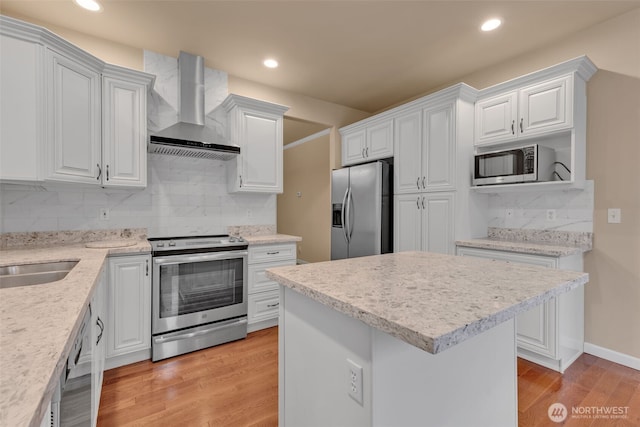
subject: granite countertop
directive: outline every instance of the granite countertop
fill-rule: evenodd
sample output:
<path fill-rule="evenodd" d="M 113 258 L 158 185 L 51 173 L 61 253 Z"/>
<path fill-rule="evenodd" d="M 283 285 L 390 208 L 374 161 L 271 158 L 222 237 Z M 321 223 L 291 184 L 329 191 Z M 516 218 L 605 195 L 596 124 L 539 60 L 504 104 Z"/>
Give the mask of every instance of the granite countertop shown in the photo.
<path fill-rule="evenodd" d="M 63 280 L 46 284 L 0 289 L 0 426 L 37 426 L 51 398 L 70 351 L 72 343 L 104 267 L 107 256 L 142 253 L 149 253 L 151 248 L 146 240 L 127 241 L 126 246 L 114 248 L 86 248 L 87 242 L 62 245 L 49 245 L 45 247 L 30 247 L 26 249 L 9 249 L 0 251 L 0 266 L 51 261 L 74 260 L 80 261 Z"/>
<path fill-rule="evenodd" d="M 468 257 L 460 257 L 424 252 L 402 252 L 397 253 L 268 269 L 266 274 L 271 279 L 308 297 L 428 352 L 435 354 L 483 332 L 555 296 L 569 291 L 588 282 L 588 273 L 558 270 L 541 267 Z"/>
<path fill-rule="evenodd" d="M 576 246 L 563 246 L 554 244 L 534 242 L 526 242 L 502 240 L 487 237 L 478 239 L 460 240 L 456 241 L 456 246 L 485 249 L 489 249 L 512 252 L 527 254 L 540 255 L 554 257 L 559 257 L 579 254 L 589 250 L 585 248 Z"/>
<path fill-rule="evenodd" d="M 302 237 L 283 234 L 270 234 L 268 235 L 258 235 L 244 236 L 244 239 L 248 242 L 250 246 L 256 245 L 277 244 L 293 243 L 301 241 Z"/>
<path fill-rule="evenodd" d="M 456 246 L 485 249 L 489 249 L 527 254 L 559 257 L 580 254 L 591 250 L 593 234 L 589 232 L 577 232 L 553 230 L 518 229 L 489 227 L 487 237 L 474 239 L 456 241 Z"/>

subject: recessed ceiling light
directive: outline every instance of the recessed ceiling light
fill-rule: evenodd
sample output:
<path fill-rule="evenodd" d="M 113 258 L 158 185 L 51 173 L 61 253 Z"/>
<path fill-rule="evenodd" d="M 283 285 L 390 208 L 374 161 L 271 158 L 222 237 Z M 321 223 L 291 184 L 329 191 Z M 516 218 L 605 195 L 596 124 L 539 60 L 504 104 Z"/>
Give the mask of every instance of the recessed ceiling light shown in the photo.
<path fill-rule="evenodd" d="M 494 30 L 499 27 L 502 23 L 502 21 L 501 20 L 497 18 L 493 18 L 486 21 L 482 24 L 481 29 L 481 30 L 486 32 Z"/>
<path fill-rule="evenodd" d="M 278 66 L 278 62 L 274 59 L 265 59 L 263 63 L 266 67 L 271 68 L 277 68 Z"/>
<path fill-rule="evenodd" d="M 95 11 L 100 11 L 102 8 L 100 4 L 97 1 L 93 0 L 74 0 L 76 4 L 83 8 L 87 10 L 97 12 Z"/>

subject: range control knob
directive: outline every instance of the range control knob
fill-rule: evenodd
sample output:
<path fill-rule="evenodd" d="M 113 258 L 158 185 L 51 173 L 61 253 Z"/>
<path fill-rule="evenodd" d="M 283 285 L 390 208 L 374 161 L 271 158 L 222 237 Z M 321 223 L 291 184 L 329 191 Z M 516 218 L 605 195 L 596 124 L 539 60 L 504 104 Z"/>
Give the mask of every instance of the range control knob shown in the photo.
<path fill-rule="evenodd" d="M 170 241 L 168 244 L 168 246 L 172 247 L 176 246 L 176 243 L 174 241 Z"/>
<path fill-rule="evenodd" d="M 229 238 L 229 242 L 232 243 L 233 243 L 239 240 L 234 236 L 230 236 Z"/>
<path fill-rule="evenodd" d="M 164 243 L 157 243 L 157 245 L 155 246 L 160 247 L 164 247 L 165 246 Z"/>

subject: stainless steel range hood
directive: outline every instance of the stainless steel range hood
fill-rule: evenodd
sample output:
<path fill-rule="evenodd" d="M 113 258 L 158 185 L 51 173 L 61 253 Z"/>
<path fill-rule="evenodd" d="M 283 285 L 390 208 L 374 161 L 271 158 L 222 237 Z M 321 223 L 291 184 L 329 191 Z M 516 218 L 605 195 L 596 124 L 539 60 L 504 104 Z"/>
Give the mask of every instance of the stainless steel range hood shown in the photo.
<path fill-rule="evenodd" d="M 180 51 L 178 62 L 178 77 L 179 81 L 178 94 L 179 122 L 150 136 L 149 152 L 170 155 L 228 160 L 237 156 L 240 152 L 240 147 L 220 141 L 218 135 L 212 130 L 205 126 L 204 95 L 204 58 Z"/>

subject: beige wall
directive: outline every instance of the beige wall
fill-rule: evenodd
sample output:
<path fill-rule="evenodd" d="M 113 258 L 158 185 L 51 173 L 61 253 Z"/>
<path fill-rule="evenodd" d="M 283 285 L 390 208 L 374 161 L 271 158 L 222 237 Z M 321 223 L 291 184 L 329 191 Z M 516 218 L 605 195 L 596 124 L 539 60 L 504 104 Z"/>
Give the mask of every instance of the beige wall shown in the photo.
<path fill-rule="evenodd" d="M 284 150 L 284 192 L 277 197 L 277 230 L 282 233 L 301 236 L 303 240 L 298 245 L 298 258 L 308 262 L 326 261 L 330 259 L 330 183 L 331 175 L 329 142 L 330 136 L 326 135 L 318 138 Z M 302 197 L 296 196 L 299 191 Z"/>
<path fill-rule="evenodd" d="M 143 70 L 143 59 L 142 50 L 137 48 L 94 37 L 58 26 L 37 20 L 30 17 L 26 17 L 16 14 L 7 13 L 4 10 L 2 13 L 12 17 L 44 27 L 59 36 L 108 63 L 138 70 Z"/>
<path fill-rule="evenodd" d="M 586 287 L 585 316 L 585 340 L 590 343 L 636 357 L 640 357 L 640 176 L 638 172 L 640 161 L 640 10 L 636 10 L 583 31 L 566 40 L 465 77 L 463 81 L 477 88 L 483 88 L 585 54 L 593 60 L 599 70 L 588 83 L 587 177 L 595 182 L 594 249 L 585 255 L 585 269 L 590 275 L 590 281 Z M 622 224 L 607 224 L 607 208 L 622 208 Z"/>

